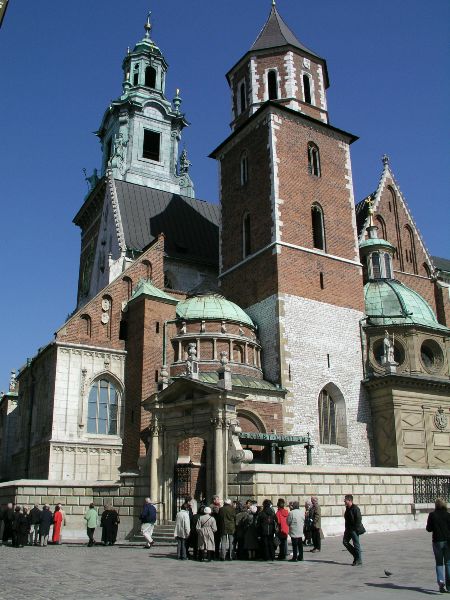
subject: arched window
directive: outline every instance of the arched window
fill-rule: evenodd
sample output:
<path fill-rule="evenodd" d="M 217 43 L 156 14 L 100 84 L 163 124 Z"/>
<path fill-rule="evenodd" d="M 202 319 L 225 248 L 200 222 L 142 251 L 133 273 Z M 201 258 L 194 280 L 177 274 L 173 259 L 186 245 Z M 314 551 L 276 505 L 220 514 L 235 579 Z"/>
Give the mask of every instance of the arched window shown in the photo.
<path fill-rule="evenodd" d="M 384 276 L 387 280 L 392 278 L 392 272 L 391 257 L 389 253 L 384 253 Z"/>
<path fill-rule="evenodd" d="M 92 328 L 91 330 L 92 324 L 90 315 L 84 314 L 80 317 L 84 324 L 83 330 L 83 334 L 87 337 L 91 338 L 91 334 Z"/>
<path fill-rule="evenodd" d="M 145 72 L 145 86 L 153 89 L 156 88 L 156 69 L 151 66 L 147 66 Z"/>
<path fill-rule="evenodd" d="M 319 150 L 317 146 L 312 143 L 308 143 L 308 167 L 309 173 L 315 176 L 320 177 L 321 173 L 320 164 L 320 159 Z"/>
<path fill-rule="evenodd" d="M 409 225 L 406 225 L 405 228 L 407 236 L 406 248 L 405 253 L 406 257 L 406 261 L 410 263 L 415 274 L 417 274 L 417 263 L 415 246 L 414 235 L 412 229 Z"/>
<path fill-rule="evenodd" d="M 380 254 L 377 252 L 373 252 L 371 255 L 372 277 L 370 278 L 375 279 L 380 279 L 381 277 L 381 267 Z"/>
<path fill-rule="evenodd" d="M 383 239 L 387 240 L 386 225 L 384 220 L 381 215 L 377 215 L 375 221 L 381 231 L 380 232 Z"/>
<path fill-rule="evenodd" d="M 246 96 L 246 90 L 245 81 L 242 81 L 239 86 L 239 110 L 238 112 L 239 114 L 245 111 L 247 105 Z"/>
<path fill-rule="evenodd" d="M 151 262 L 145 259 L 145 260 L 142 261 L 142 265 L 144 266 L 145 270 L 145 278 L 149 280 L 151 280 L 152 276 L 152 266 Z"/>
<path fill-rule="evenodd" d="M 124 282 L 126 297 L 127 301 L 128 300 L 131 298 L 132 292 L 132 280 L 130 277 L 126 276 L 121 280 Z"/>
<path fill-rule="evenodd" d="M 239 344 L 233 344 L 233 361 L 236 362 L 240 363 L 244 363 L 244 351 L 243 347 Z"/>
<path fill-rule="evenodd" d="M 427 263 L 423 263 L 422 268 L 424 273 L 426 277 L 430 278 L 431 276 L 431 271 Z"/>
<path fill-rule="evenodd" d="M 248 157 L 246 152 L 245 152 L 241 155 L 240 164 L 240 175 L 241 185 L 245 185 L 247 183 L 248 179 Z"/>
<path fill-rule="evenodd" d="M 270 70 L 267 74 L 267 76 L 268 96 L 269 100 L 276 99 L 278 98 L 278 93 L 277 72 L 274 70 Z"/>
<path fill-rule="evenodd" d="M 251 254 L 251 219 L 249 213 L 245 213 L 243 220 L 242 226 L 243 244 L 243 259 Z"/>
<path fill-rule="evenodd" d="M 320 443 L 326 445 L 334 445 L 347 446 L 347 429 L 346 420 L 345 401 L 339 389 L 333 384 L 329 384 L 320 392 L 318 404 L 319 420 Z"/>
<path fill-rule="evenodd" d="M 93 434 L 110 435 L 117 435 L 119 430 L 118 418 L 119 412 L 119 393 L 115 386 L 109 381 L 105 379 L 99 379 L 92 384 L 89 394 L 88 405 L 87 433 Z"/>
<path fill-rule="evenodd" d="M 313 103 L 312 102 L 311 85 L 310 78 L 308 74 L 304 74 L 303 77 L 304 98 L 304 101 L 309 104 Z"/>
<path fill-rule="evenodd" d="M 325 250 L 325 234 L 324 219 L 323 212 L 321 208 L 318 204 L 314 204 L 311 208 L 312 229 L 313 239 L 313 246 L 318 249 Z"/>
<path fill-rule="evenodd" d="M 133 84 L 134 86 L 138 85 L 139 81 L 139 64 L 135 64 L 134 67 L 133 80 Z"/>

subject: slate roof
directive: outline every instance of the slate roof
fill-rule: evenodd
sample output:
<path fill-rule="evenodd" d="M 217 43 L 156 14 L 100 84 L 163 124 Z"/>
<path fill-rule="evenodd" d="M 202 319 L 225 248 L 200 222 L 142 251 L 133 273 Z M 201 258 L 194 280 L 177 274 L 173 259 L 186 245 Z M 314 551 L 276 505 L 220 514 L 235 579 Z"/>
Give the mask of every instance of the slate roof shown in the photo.
<path fill-rule="evenodd" d="M 272 6 L 271 12 L 267 21 L 250 50 L 253 51 L 274 48 L 287 45 L 291 45 L 309 54 L 318 58 L 324 60 L 301 43 L 285 23 L 277 11 L 276 6 Z"/>
<path fill-rule="evenodd" d="M 431 257 L 435 267 L 439 270 L 443 271 L 450 272 L 450 259 L 447 259 L 440 257 L 433 256 Z"/>
<path fill-rule="evenodd" d="M 232 374 L 232 383 L 233 387 L 238 387 L 263 390 L 283 392 L 286 390 L 270 382 L 263 379 L 258 379 L 239 374 Z M 202 382 L 214 385 L 219 381 L 218 372 L 199 372 L 199 378 Z"/>
<path fill-rule="evenodd" d="M 218 266 L 219 230 L 220 209 L 219 205 L 115 179 L 116 188 L 126 245 L 128 249 L 142 251 L 161 233 L 165 234 L 165 251 L 171 257 L 201 261 Z"/>

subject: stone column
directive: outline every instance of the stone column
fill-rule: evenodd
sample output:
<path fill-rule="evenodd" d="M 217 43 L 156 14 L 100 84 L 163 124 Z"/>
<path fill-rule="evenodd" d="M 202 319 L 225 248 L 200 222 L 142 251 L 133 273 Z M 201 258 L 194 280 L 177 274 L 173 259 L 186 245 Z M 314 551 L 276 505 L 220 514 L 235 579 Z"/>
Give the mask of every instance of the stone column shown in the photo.
<path fill-rule="evenodd" d="M 152 434 L 151 441 L 151 452 L 150 475 L 150 497 L 153 502 L 158 502 L 159 498 L 159 486 L 158 469 L 159 447 L 159 428 L 157 424 L 154 424 L 151 430 Z"/>
<path fill-rule="evenodd" d="M 219 416 L 211 420 L 215 428 L 215 449 L 214 458 L 215 476 L 214 480 L 215 486 L 215 494 L 219 495 L 223 501 L 224 483 L 224 477 L 223 466 L 224 462 L 223 451 L 223 439 L 222 420 Z"/>

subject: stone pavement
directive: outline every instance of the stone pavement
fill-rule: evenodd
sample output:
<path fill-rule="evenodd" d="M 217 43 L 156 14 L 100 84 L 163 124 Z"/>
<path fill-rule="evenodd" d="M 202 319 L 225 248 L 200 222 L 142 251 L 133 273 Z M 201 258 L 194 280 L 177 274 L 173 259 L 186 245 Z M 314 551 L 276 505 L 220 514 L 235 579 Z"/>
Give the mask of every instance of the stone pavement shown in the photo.
<path fill-rule="evenodd" d="M 170 600 L 210 599 L 233 600 L 258 600 L 303 598 L 307 600 L 414 600 L 438 594 L 435 581 L 434 562 L 431 547 L 431 535 L 422 530 L 369 534 L 362 536 L 364 567 L 351 567 L 352 558 L 344 549 L 339 538 L 328 538 L 324 540 L 322 552 L 317 554 L 305 553 L 304 563 L 226 562 L 200 563 L 174 560 L 173 547 L 165 546 L 155 547 L 150 551 L 134 545 L 89 548 L 78 545 L 14 548 L 0 546 L 0 599 L 35 600 L 82 600 L 86 599 L 105 600 L 127 599 Z M 384 568 L 392 572 L 390 577 L 384 576 Z"/>

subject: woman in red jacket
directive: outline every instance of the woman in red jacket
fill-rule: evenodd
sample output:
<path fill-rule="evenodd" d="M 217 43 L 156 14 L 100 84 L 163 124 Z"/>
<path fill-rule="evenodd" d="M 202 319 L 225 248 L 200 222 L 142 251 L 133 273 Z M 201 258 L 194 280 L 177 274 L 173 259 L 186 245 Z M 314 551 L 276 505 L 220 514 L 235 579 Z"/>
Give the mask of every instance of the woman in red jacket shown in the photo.
<path fill-rule="evenodd" d="M 56 505 L 53 517 L 53 529 L 52 544 L 61 544 L 61 532 L 63 517 L 63 515 L 59 505 Z"/>
<path fill-rule="evenodd" d="M 278 536 L 280 540 L 278 560 L 285 560 L 287 556 L 287 539 L 289 531 L 289 527 L 287 523 L 287 519 L 289 512 L 285 507 L 285 500 L 280 498 L 277 503 L 277 509 L 276 516 L 278 523 Z"/>

